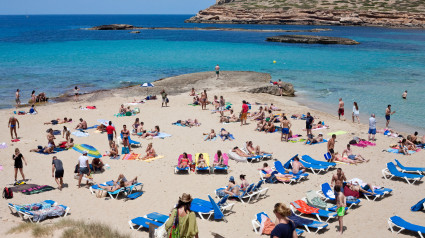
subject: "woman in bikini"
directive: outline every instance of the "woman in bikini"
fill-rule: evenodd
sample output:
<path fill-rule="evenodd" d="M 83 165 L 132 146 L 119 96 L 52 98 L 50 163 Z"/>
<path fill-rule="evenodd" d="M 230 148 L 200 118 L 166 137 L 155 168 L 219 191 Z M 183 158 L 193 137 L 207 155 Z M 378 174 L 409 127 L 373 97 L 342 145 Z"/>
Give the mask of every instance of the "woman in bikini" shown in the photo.
<path fill-rule="evenodd" d="M 140 124 L 139 120 L 140 122 L 139 118 L 136 118 L 135 121 L 132 126 L 133 127 L 133 131 L 137 133 L 137 130 Z"/>
<path fill-rule="evenodd" d="M 160 129 L 158 125 L 154 127 L 156 128 L 150 131 L 152 132 L 147 132 L 142 135 L 141 138 L 148 138 L 146 137 L 151 136 L 152 138 L 156 136 L 160 133 Z"/>
<path fill-rule="evenodd" d="M 124 147 L 128 147 L 129 148 L 129 152 L 131 152 L 131 149 L 129 143 L 129 138 L 130 132 L 131 131 L 127 130 L 126 125 L 123 125 L 123 130 L 121 132 L 123 139 L 122 138 L 123 144 Z"/>
<path fill-rule="evenodd" d="M 200 153 L 197 163 L 197 167 L 202 168 L 208 167 L 207 166 L 207 165 L 202 153 Z"/>
<path fill-rule="evenodd" d="M 70 138 L 71 133 L 67 128 L 65 125 L 63 128 L 63 132 L 62 135 L 63 133 L 63 138 L 67 139 L 65 140 L 68 141 L 69 141 L 69 136 Z"/>
<path fill-rule="evenodd" d="M 268 163 L 264 163 L 262 168 L 257 169 L 266 173 L 266 177 L 271 177 L 269 176 L 275 175 L 278 180 L 289 180 L 289 179 L 294 177 L 293 175 L 289 174 L 282 174 L 275 171 L 270 167 L 269 167 Z"/>
<path fill-rule="evenodd" d="M 111 151 L 110 149 L 109 155 L 110 157 L 115 158 L 118 156 L 118 147 L 116 143 L 114 142 L 116 141 L 112 141 L 110 147 Z"/>
<path fill-rule="evenodd" d="M 339 152 L 335 152 L 334 156 L 334 160 L 337 161 L 349 164 L 356 164 L 364 162 L 362 161 L 349 159 L 341 156 L 341 155 L 337 153 Z"/>
<path fill-rule="evenodd" d="M 214 99 L 213 103 L 215 110 L 218 110 L 220 106 L 220 103 L 217 96 L 215 95 L 214 94 Z"/>
<path fill-rule="evenodd" d="M 229 194 L 231 196 L 238 196 L 240 192 L 240 186 L 236 184 L 233 176 L 232 175 L 229 179 L 229 182 L 225 190 L 224 189 L 224 193 Z"/>
<path fill-rule="evenodd" d="M 213 162 L 215 163 L 212 165 L 217 166 L 221 166 L 225 167 L 223 155 L 221 151 L 222 150 L 218 150 L 216 154 L 217 154 L 217 162 Z"/>
<path fill-rule="evenodd" d="M 203 135 L 207 135 L 207 137 L 203 140 L 205 141 L 214 139 L 216 136 L 216 132 L 215 134 L 214 128 L 213 130 L 212 128 L 210 133 L 203 133 Z"/>
<path fill-rule="evenodd" d="M 157 156 L 152 143 L 149 143 L 146 149 L 146 156 L 145 156 L 142 158 L 140 159 L 145 160 L 155 158 Z"/>
<path fill-rule="evenodd" d="M 180 168 L 184 168 L 188 167 L 190 162 L 188 156 L 186 152 L 183 153 L 183 157 L 180 161 L 180 163 L 178 167 Z"/>
<path fill-rule="evenodd" d="M 245 191 L 249 185 L 248 181 L 245 179 L 246 175 L 242 174 L 240 176 L 241 181 L 240 188 L 241 191 Z"/>
<path fill-rule="evenodd" d="M 105 190 L 109 192 L 113 192 L 123 187 L 125 187 L 125 182 L 121 180 L 119 184 L 114 183 L 114 185 L 113 186 L 109 186 L 100 184 L 98 186 Z"/>
<path fill-rule="evenodd" d="M 125 187 L 133 185 L 137 183 L 137 176 L 132 180 L 127 180 L 126 177 L 122 174 L 120 174 L 117 180 L 117 182 L 113 181 L 114 186 L 115 185 L 119 183 L 121 183 L 122 180 L 123 182 Z"/>
<path fill-rule="evenodd" d="M 267 154 L 271 154 L 273 153 L 264 152 L 266 151 L 261 151 L 260 147 L 258 146 L 254 147 L 252 141 L 248 141 L 247 143 L 246 141 L 246 148 L 251 154 L 256 155 Z"/>

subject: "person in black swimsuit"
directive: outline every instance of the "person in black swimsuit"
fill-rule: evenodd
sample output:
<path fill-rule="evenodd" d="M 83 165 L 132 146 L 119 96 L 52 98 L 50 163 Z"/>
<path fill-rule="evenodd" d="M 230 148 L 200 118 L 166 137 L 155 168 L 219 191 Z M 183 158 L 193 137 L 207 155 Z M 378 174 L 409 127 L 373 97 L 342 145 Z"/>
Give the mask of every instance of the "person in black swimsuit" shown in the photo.
<path fill-rule="evenodd" d="M 20 152 L 18 148 L 15 149 L 15 153 L 12 157 L 14 161 L 15 175 L 15 181 L 17 181 L 17 177 L 18 169 L 20 170 L 21 175 L 23 179 L 24 180 L 25 180 L 25 176 L 23 172 L 23 166 L 22 159 L 25 163 L 26 166 L 27 164 L 27 163 L 24 157 Z"/>
<path fill-rule="evenodd" d="M 129 149 L 129 153 L 131 150 L 129 143 L 129 138 L 130 132 L 131 131 L 127 130 L 126 125 L 123 125 L 123 131 L 122 129 L 121 133 L 123 137 L 123 145 L 124 147 L 128 147 Z"/>

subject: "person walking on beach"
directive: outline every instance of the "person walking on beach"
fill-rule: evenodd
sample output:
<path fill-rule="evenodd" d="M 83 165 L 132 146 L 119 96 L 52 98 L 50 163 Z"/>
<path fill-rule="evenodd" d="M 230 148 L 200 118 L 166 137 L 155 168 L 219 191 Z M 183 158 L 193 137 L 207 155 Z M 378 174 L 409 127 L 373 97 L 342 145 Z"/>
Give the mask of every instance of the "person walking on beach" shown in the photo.
<path fill-rule="evenodd" d="M 339 120 L 341 120 L 341 115 L 343 118 L 343 120 L 345 120 L 344 113 L 344 101 L 343 103 L 342 98 L 339 99 L 338 114 Z"/>
<path fill-rule="evenodd" d="M 18 108 L 19 107 L 21 103 L 20 98 L 20 91 L 18 88 L 15 94 L 15 96 L 16 108 Z"/>
<path fill-rule="evenodd" d="M 368 138 L 369 142 L 371 140 L 375 141 L 376 139 L 375 140 L 376 130 L 376 121 L 375 114 L 372 113 L 370 118 L 369 119 L 369 125 Z"/>
<path fill-rule="evenodd" d="M 24 180 L 25 180 L 25 176 L 23 172 L 23 166 L 22 159 L 24 162 L 26 167 L 27 165 L 27 163 L 23 155 L 21 154 L 19 149 L 17 148 L 15 149 L 15 153 L 12 157 L 14 161 L 14 168 L 15 172 L 14 177 L 16 183 L 17 179 L 18 168 L 23 179 Z"/>
<path fill-rule="evenodd" d="M 165 89 L 164 88 L 161 92 L 162 100 L 162 107 L 163 107 L 165 103 L 166 108 L 168 103 L 168 97 L 166 96 L 168 96 L 166 92 L 165 93 Z"/>
<path fill-rule="evenodd" d="M 194 238 L 192 237 L 198 238 L 198 228 L 196 220 L 196 214 L 190 210 L 192 200 L 193 200 L 190 194 L 183 193 L 178 202 L 176 206 L 172 211 L 170 216 L 168 220 L 165 224 L 165 228 L 168 234 L 167 237 L 172 237 L 171 234 L 173 231 L 178 230 L 179 234 L 179 237 Z"/>
<path fill-rule="evenodd" d="M 15 135 L 15 139 L 18 139 L 17 134 L 16 127 L 16 125 L 18 129 L 20 126 L 18 119 L 17 119 L 13 116 L 9 118 L 8 126 L 10 129 L 11 138 L 13 141 L 14 137 L 13 139 L 13 132 Z"/>
<path fill-rule="evenodd" d="M 107 135 L 108 139 L 110 148 L 113 141 L 114 135 L 115 133 L 115 139 L 117 138 L 116 131 L 114 126 L 112 126 L 112 121 L 109 121 L 109 125 L 106 128 Z"/>
<path fill-rule="evenodd" d="M 332 155 L 331 156 L 330 162 L 333 162 L 335 159 L 335 153 L 334 149 L 335 145 L 336 136 L 337 135 L 333 134 L 331 139 L 330 139 L 327 144 L 327 148 L 328 152 Z"/>
<path fill-rule="evenodd" d="M 242 109 L 240 114 L 241 114 L 240 118 L 241 122 L 241 126 L 244 125 L 246 125 L 246 123 L 249 107 L 247 104 L 247 103 L 244 99 L 243 102 Z"/>
<path fill-rule="evenodd" d="M 312 132 L 312 125 L 314 121 L 314 119 L 311 115 L 310 112 L 307 112 L 306 123 L 307 138 L 311 138 L 313 137 Z"/>
<path fill-rule="evenodd" d="M 289 120 L 288 120 L 286 116 L 283 116 L 283 119 L 280 126 L 281 126 L 282 130 L 281 139 L 282 142 L 283 140 L 284 135 L 285 137 L 285 141 L 288 142 L 289 136 L 290 127 L 292 126 L 292 125 Z"/>
<path fill-rule="evenodd" d="M 385 117 L 386 119 L 386 128 L 388 128 L 390 122 L 391 114 L 392 116 L 395 112 L 396 111 L 391 111 L 391 105 L 388 105 L 386 109 Z"/>
<path fill-rule="evenodd" d="M 224 116 L 225 104 L 226 106 L 225 101 L 225 100 L 223 96 L 220 96 L 219 105 L 219 111 L 221 116 Z"/>
<path fill-rule="evenodd" d="M 218 80 L 220 71 L 220 68 L 218 64 L 215 66 L 216 78 L 216 80 Z"/>
<path fill-rule="evenodd" d="M 345 215 L 346 199 L 346 198 L 341 190 L 341 186 L 337 185 L 336 187 L 335 185 L 335 191 L 337 194 L 336 198 L 337 212 L 339 224 L 339 229 L 341 236 L 343 232 L 343 216 Z"/>
<path fill-rule="evenodd" d="M 63 164 L 61 160 L 57 159 L 57 157 L 55 156 L 53 156 L 52 161 L 52 177 L 54 177 L 56 182 L 58 185 L 58 189 L 61 191 L 63 187 L 63 177 L 64 173 Z"/>
<path fill-rule="evenodd" d="M 79 92 L 80 88 L 79 90 L 78 86 L 75 86 L 74 91 L 74 98 L 76 103 L 78 100 Z"/>
<path fill-rule="evenodd" d="M 273 213 L 274 213 L 276 217 L 275 226 L 270 235 L 271 238 L 294 238 L 298 237 L 297 233 L 296 232 L 296 226 L 294 222 L 288 218 L 292 213 L 292 211 L 286 206 L 282 203 L 276 203 L 274 207 Z"/>
<path fill-rule="evenodd" d="M 207 98 L 207 92 L 204 88 L 204 90 L 201 94 L 201 106 L 202 108 L 200 109 L 205 110 L 206 110 Z"/>
<path fill-rule="evenodd" d="M 407 99 L 407 91 L 406 89 L 402 95 L 402 98 L 405 99 Z"/>
<path fill-rule="evenodd" d="M 360 124 L 359 115 L 359 108 L 357 102 L 354 102 L 353 105 L 353 110 L 352 119 L 354 124 L 355 120 L 354 122 L 355 117 L 356 117 L 359 124 Z"/>
<path fill-rule="evenodd" d="M 79 158 L 79 176 L 78 187 L 79 189 L 81 185 L 81 181 L 84 175 L 90 175 L 91 172 L 88 160 L 89 160 L 87 156 L 88 152 L 87 151 L 83 151 L 83 156 L 82 154 Z M 88 179 L 86 184 L 87 186 L 88 184 Z"/>

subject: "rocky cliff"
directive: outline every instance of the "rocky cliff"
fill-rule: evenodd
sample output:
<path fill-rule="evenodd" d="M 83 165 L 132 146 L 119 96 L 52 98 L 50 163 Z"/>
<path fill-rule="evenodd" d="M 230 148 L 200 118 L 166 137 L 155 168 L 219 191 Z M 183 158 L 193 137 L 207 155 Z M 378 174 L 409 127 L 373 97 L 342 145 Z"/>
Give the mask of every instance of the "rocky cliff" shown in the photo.
<path fill-rule="evenodd" d="M 425 28 L 425 5 L 422 0 L 313 0 L 217 0 L 216 4 L 204 10 L 202 10 L 195 16 L 185 21 L 187 22 L 202 23 L 222 23 L 245 24 L 288 24 L 311 25 L 344 25 L 367 26 L 400 27 L 410 27 Z"/>

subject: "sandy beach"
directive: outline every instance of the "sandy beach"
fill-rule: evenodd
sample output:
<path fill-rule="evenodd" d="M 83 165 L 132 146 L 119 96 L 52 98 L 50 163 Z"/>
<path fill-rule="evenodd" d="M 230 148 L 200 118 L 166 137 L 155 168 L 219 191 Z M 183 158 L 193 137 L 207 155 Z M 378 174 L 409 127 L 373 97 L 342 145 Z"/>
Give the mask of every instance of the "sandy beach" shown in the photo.
<path fill-rule="evenodd" d="M 97 119 L 111 120 L 119 134 L 124 124 L 130 129 L 136 118 L 140 118 L 148 130 L 159 124 L 161 131 L 173 135 L 164 139 L 142 139 L 132 135 L 132 139 L 141 142 L 142 146 L 133 150 L 144 157 L 147 144 L 152 143 L 156 153 L 165 157 L 151 162 L 139 161 L 112 160 L 108 157 L 102 157 L 103 162 L 110 165 L 110 169 L 93 175 L 95 182 L 100 183 L 114 179 L 122 172 L 127 178 L 138 177 L 138 181 L 142 182 L 144 194 L 135 200 L 124 201 L 123 197 L 115 200 L 98 198 L 90 193 L 88 187 L 78 188 L 73 172 L 80 154 L 72 149 L 54 154 L 63 161 L 65 172 L 64 181 L 67 185 L 62 191 L 56 190 L 33 195 L 14 194 L 14 198 L 10 200 L 0 199 L 1 236 L 12 237 L 25 237 L 29 234 L 4 234 L 12 227 L 22 223 L 22 219 L 10 213 L 6 203 L 24 204 L 51 199 L 70 207 L 69 219 L 101 222 L 133 237 L 148 237 L 148 232 L 130 230 L 128 223 L 130 219 L 153 212 L 157 212 L 168 215 L 183 192 L 191 194 L 195 198 L 208 199 L 208 194 L 215 198 L 214 189 L 226 186 L 231 175 L 239 182 L 239 174 L 246 174 L 249 183 L 256 183 L 260 179 L 258 171 L 263 162 L 255 163 L 239 163 L 233 160 L 229 161 L 229 174 L 203 175 L 194 173 L 177 175 L 173 173 L 179 155 L 185 152 L 192 154 L 203 152 L 213 157 L 217 150 L 225 152 L 250 140 L 265 151 L 273 153 L 273 159 L 266 162 L 272 165 L 274 160 L 280 160 L 283 164 L 296 154 L 302 155 L 306 154 L 318 160 L 324 160 L 323 155 L 326 151 L 326 143 L 309 146 L 302 143 L 288 143 L 280 141 L 280 133 L 267 133 L 254 131 L 257 122 L 249 121 L 249 125 L 240 127 L 240 123 L 219 124 L 219 113 L 212 113 L 213 105 L 207 105 L 208 110 L 201 110 L 201 106 L 189 106 L 193 99 L 188 93 L 193 86 L 197 93 L 206 88 L 208 97 L 211 101 L 214 95 L 222 96 L 230 103 L 238 116 L 244 99 L 253 104 L 251 112 L 259 110 L 255 102 L 278 106 L 286 115 L 311 113 L 318 121 L 324 121 L 331 128 L 313 131 L 316 136 L 321 131 L 326 139 L 331 139 L 329 133 L 343 130 L 348 133 L 337 136 L 335 150 L 340 153 L 346 148 L 346 144 L 356 136 L 367 140 L 368 125 L 351 123 L 352 102 L 345 101 L 346 121 L 340 121 L 337 116 L 318 111 L 296 102 L 290 98 L 245 92 L 250 88 L 267 85 L 271 77 L 266 73 L 223 71 L 218 81 L 213 71 L 179 76 L 154 82 L 155 88 L 133 87 L 82 95 L 77 103 L 72 100 L 39 106 L 37 115 L 15 115 L 21 124 L 17 134 L 21 141 L 11 143 L 9 130 L 6 126 L 15 109 L 1 109 L 0 124 L 4 126 L 0 138 L 0 143 L 6 142 L 8 147 L 0 150 L 1 179 L 0 189 L 14 182 L 14 173 L 12 156 L 15 148 L 19 148 L 29 164 L 23 168 L 29 183 L 58 187 L 51 175 L 52 156 L 28 152 L 40 145 L 47 146 L 46 129 L 62 130 L 64 125 L 74 130 L 80 117 L 86 120 L 89 127 L 98 124 Z M 364 148 L 353 147 L 353 152 L 371 160 L 367 163 L 357 165 L 337 164 L 336 168 L 342 168 L 348 179 L 359 178 L 372 184 L 393 189 L 391 194 L 377 201 L 362 200 L 359 206 L 349 210 L 344 219 L 345 237 L 378 237 L 391 236 L 387 221 L 390 216 L 397 215 L 414 224 L 423 225 L 423 213 L 412 213 L 409 208 L 424 197 L 422 182 L 410 185 L 401 180 L 385 180 L 380 171 L 397 158 L 404 166 L 425 167 L 422 150 L 409 156 L 384 152 L 392 144 L 397 143 L 398 139 L 377 133 L 376 145 Z M 267 196 L 249 204 L 234 201 L 233 212 L 225 216 L 229 222 L 197 219 L 200 237 L 257 237 L 252 228 L 251 221 L 257 213 L 264 211 L 274 220 L 273 205 L 278 202 L 289 203 L 304 197 L 307 191 L 320 189 L 322 183 L 331 182 L 332 174 L 337 173 L 334 169 L 318 175 L 310 173 L 307 180 L 293 185 L 279 184 L 265 184 L 269 189 Z M 103 153 L 109 149 L 106 133 L 97 133 L 92 129 L 87 137 L 73 137 L 76 144 L 90 144 Z M 118 112 L 120 105 L 143 99 L 148 94 L 157 94 L 159 100 L 150 100 L 145 103 L 131 106 L 140 109 L 140 114 L 128 117 L 113 117 Z M 203 134 L 213 129 L 218 132 L 222 127 L 234 135 L 235 141 L 203 141 Z M 318 237 L 337 237 L 338 220 L 331 219 L 328 227 L 319 233 Z M 190 128 L 172 125 L 176 120 L 199 119 L 201 126 Z M 305 135 L 305 121 L 291 119 L 293 133 Z M 61 125 L 42 125 L 50 120 L 64 117 L 72 118 L 74 122 Z M 162 107 L 159 93 L 164 88 L 169 95 L 169 107 Z M 51 224 L 63 218 L 42 220 L 41 225 Z M 81 110 L 80 106 L 96 106 L 96 110 Z M 315 237 L 313 233 L 304 232 L 303 237 Z M 60 134 L 55 141 L 57 143 L 64 140 Z M 398 237 L 409 237 L 405 234 L 415 234 L 406 232 Z M 383 121 L 377 121 L 381 126 Z M 307 218 L 315 219 L 313 215 Z"/>

